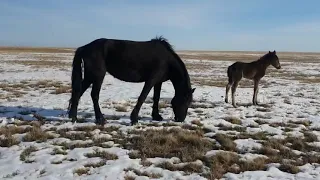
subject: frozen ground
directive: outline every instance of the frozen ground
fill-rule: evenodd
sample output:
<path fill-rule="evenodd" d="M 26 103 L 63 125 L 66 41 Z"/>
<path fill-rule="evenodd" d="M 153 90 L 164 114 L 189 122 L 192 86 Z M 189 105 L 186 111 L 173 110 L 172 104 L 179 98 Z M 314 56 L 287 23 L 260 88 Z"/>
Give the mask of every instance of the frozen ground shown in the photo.
<path fill-rule="evenodd" d="M 315 62 L 283 62 L 281 71 L 270 68 L 261 83 L 258 98 L 261 106 L 252 106 L 251 102 L 253 89 L 250 81 L 242 81 L 237 91 L 236 100 L 239 106 L 237 109 L 224 102 L 226 75 L 226 67 L 233 62 L 224 60 L 184 59 L 192 80 L 192 84 L 196 89 L 192 106 L 184 123 L 174 123 L 170 100 L 175 92 L 170 82 L 163 83 L 161 94 L 160 111 L 165 120 L 161 122 L 152 121 L 150 117 L 151 113 L 153 91 L 150 92 L 149 97 L 140 112 L 141 119 L 137 126 L 130 126 L 129 115 L 142 89 L 143 84 L 124 83 L 107 74 L 103 86 L 100 96 L 101 109 L 107 120 L 105 127 L 94 126 L 94 113 L 90 93 L 91 89 L 88 89 L 81 99 L 79 107 L 79 116 L 82 122 L 73 125 L 65 115 L 70 95 L 70 67 L 73 53 L 34 53 L 0 52 L 0 139 L 0 178 L 19 179 L 179 179 L 320 179 L 320 87 L 320 75 L 319 64 Z"/>

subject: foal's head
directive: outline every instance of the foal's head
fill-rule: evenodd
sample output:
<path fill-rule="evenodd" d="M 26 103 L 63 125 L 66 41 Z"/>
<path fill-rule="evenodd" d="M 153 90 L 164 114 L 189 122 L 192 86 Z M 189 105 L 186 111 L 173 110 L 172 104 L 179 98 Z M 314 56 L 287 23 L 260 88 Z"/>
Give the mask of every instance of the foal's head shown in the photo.
<path fill-rule="evenodd" d="M 195 90 L 195 88 L 191 89 L 190 89 L 183 95 L 177 94 L 179 95 L 174 96 L 174 97 L 171 102 L 174 114 L 175 114 L 175 121 L 179 122 L 183 122 L 185 120 L 187 113 L 187 111 L 192 101 L 193 97 L 193 93 Z"/>
<path fill-rule="evenodd" d="M 281 69 L 281 67 L 278 56 L 277 57 L 276 52 L 275 50 L 272 52 L 269 51 L 268 55 L 268 59 L 271 61 L 271 65 L 277 69 Z"/>

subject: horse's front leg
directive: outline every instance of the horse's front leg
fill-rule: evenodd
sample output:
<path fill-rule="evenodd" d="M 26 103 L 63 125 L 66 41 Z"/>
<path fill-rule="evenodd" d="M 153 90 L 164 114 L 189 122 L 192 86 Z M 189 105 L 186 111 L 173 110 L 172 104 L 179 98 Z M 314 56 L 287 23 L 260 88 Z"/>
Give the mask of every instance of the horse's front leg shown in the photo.
<path fill-rule="evenodd" d="M 163 82 L 156 84 L 154 87 L 153 103 L 152 112 L 152 116 L 153 120 L 155 120 L 159 121 L 163 120 L 163 119 L 159 113 L 159 108 L 158 104 L 159 104 L 160 95 L 162 83 Z"/>
<path fill-rule="evenodd" d="M 253 105 L 258 105 L 257 100 L 257 96 L 259 89 L 258 84 L 259 86 L 259 80 L 254 80 L 254 90 L 253 97 L 252 102 L 253 100 Z"/>
<path fill-rule="evenodd" d="M 150 81 L 149 81 L 145 82 L 145 83 L 141 93 L 135 106 L 130 116 L 131 124 L 132 125 L 136 124 L 138 121 L 138 115 L 141 107 L 147 96 L 154 85 L 154 83 Z"/>

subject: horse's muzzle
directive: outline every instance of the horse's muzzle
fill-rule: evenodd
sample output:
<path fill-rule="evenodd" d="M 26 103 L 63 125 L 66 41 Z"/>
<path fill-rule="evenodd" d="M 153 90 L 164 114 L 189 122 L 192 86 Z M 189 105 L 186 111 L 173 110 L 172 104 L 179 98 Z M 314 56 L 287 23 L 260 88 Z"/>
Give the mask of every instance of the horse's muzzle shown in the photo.
<path fill-rule="evenodd" d="M 280 65 L 275 68 L 280 69 L 281 69 L 281 66 Z"/>

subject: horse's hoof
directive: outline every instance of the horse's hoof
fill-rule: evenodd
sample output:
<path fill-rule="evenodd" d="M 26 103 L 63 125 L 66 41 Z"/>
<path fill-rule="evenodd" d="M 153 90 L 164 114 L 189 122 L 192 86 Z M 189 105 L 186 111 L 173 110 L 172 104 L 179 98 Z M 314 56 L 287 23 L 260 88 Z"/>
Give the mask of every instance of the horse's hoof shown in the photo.
<path fill-rule="evenodd" d="M 152 115 L 152 119 L 158 121 L 162 121 L 163 119 L 161 115 L 157 114 L 156 115 Z"/>
<path fill-rule="evenodd" d="M 234 108 L 238 108 L 238 106 L 234 104 L 233 105 Z"/>
<path fill-rule="evenodd" d="M 98 125 L 104 126 L 105 124 L 105 119 L 102 117 L 98 118 L 97 117 L 95 123 Z"/>
<path fill-rule="evenodd" d="M 229 100 L 225 99 L 225 103 L 228 103 L 228 101 Z"/>
<path fill-rule="evenodd" d="M 138 123 L 137 119 L 136 121 L 132 121 L 131 119 L 131 126 L 133 126 L 137 124 Z"/>
<path fill-rule="evenodd" d="M 77 122 L 77 118 L 75 117 L 68 117 L 71 118 L 71 122 L 73 123 Z"/>

